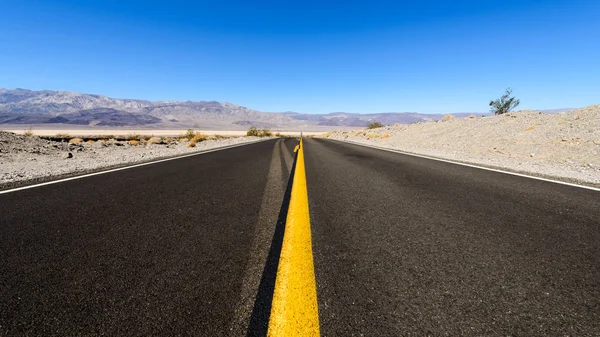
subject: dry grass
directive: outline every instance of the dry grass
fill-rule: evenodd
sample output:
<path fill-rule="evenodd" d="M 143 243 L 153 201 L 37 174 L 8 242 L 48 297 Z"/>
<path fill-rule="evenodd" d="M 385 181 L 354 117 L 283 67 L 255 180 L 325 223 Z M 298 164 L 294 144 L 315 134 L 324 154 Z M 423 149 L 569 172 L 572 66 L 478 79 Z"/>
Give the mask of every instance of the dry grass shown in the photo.
<path fill-rule="evenodd" d="M 126 136 L 126 139 L 129 140 L 135 140 L 139 141 L 140 140 L 142 136 L 140 134 L 136 133 L 132 134 L 130 134 Z"/>
<path fill-rule="evenodd" d="M 389 133 L 385 133 L 383 134 L 378 138 L 382 139 L 385 139 L 390 137 L 390 134 Z"/>
<path fill-rule="evenodd" d="M 34 134 L 31 128 L 28 129 L 24 131 L 24 135 L 28 137 L 34 136 Z"/>
<path fill-rule="evenodd" d="M 128 141 L 130 145 L 135 146 L 137 146 L 141 143 L 137 140 L 130 140 Z"/>
<path fill-rule="evenodd" d="M 199 132 L 198 132 L 191 138 L 191 142 L 197 143 L 208 139 L 209 138 L 205 135 Z"/>

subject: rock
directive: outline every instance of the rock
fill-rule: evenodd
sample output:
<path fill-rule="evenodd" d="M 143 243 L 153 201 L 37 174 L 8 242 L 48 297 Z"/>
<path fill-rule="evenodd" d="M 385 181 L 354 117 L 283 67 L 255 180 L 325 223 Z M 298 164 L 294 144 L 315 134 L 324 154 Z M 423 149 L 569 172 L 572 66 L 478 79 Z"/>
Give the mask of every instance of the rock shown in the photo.
<path fill-rule="evenodd" d="M 69 144 L 79 144 L 83 142 L 83 139 L 79 138 L 73 138 L 69 140 Z"/>
<path fill-rule="evenodd" d="M 441 120 L 443 122 L 449 121 L 455 119 L 455 117 L 454 116 L 450 114 L 446 114 Z"/>
<path fill-rule="evenodd" d="M 157 137 L 152 137 L 146 142 L 149 144 L 165 144 L 165 142 L 161 139 L 163 138 Z"/>
<path fill-rule="evenodd" d="M 73 154 L 70 152 L 68 152 L 62 155 L 64 156 L 61 156 L 65 159 L 73 158 Z"/>

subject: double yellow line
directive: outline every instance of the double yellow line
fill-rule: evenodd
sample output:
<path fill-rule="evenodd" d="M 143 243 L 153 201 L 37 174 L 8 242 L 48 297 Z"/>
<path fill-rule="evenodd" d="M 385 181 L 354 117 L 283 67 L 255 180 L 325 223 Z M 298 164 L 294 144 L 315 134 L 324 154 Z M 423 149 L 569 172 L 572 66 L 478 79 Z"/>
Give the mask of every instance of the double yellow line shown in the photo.
<path fill-rule="evenodd" d="M 300 138 L 292 187 L 291 196 L 277 274 L 268 330 L 268 336 L 320 336 L 315 275 L 314 270 L 306 178 L 302 138 Z"/>

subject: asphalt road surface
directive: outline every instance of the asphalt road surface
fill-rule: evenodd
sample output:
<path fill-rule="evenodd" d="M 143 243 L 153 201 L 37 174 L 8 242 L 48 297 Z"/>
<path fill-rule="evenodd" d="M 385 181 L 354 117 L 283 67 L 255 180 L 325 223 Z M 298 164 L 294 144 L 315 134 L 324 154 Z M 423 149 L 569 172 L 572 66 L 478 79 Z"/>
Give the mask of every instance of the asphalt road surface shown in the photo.
<path fill-rule="evenodd" d="M 328 140 L 305 139 L 304 151 L 321 335 L 326 336 L 523 335 L 600 335 L 600 192 L 456 165 Z M 296 139 L 269 141 L 0 195 L 0 335 L 126 335 L 260 336 L 266 333 L 290 187 Z"/>
<path fill-rule="evenodd" d="M 306 165 L 321 332 L 325 336 L 423 336 L 427 335 L 514 336 L 600 336 L 600 192 L 424 159 L 332 141 L 307 139 L 305 143 Z"/>

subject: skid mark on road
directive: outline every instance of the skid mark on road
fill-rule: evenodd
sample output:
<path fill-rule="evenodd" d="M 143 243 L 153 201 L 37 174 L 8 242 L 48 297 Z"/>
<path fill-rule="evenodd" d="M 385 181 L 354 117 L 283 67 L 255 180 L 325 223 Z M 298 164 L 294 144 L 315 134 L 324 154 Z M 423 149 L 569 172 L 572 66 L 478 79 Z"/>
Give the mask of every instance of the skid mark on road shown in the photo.
<path fill-rule="evenodd" d="M 290 150 L 285 146 L 285 141 L 283 140 L 279 142 L 279 147 L 281 154 L 282 161 L 283 161 L 288 172 L 289 173 L 292 167 L 294 159 L 291 154 Z"/>
<path fill-rule="evenodd" d="M 285 183 L 289 173 L 282 171 L 281 159 L 281 148 L 282 140 L 278 140 L 273 149 L 266 186 L 264 192 L 260 211 L 257 224 L 254 230 L 253 241 L 251 253 L 245 272 L 244 276 L 238 305 L 230 326 L 230 330 L 229 334 L 233 336 L 242 336 L 246 334 L 261 278 L 262 271 L 267 260 L 268 250 L 270 243 L 274 233 L 279 211 L 285 189 Z"/>

